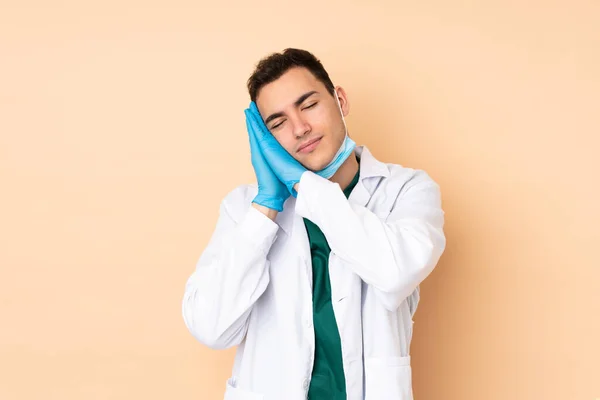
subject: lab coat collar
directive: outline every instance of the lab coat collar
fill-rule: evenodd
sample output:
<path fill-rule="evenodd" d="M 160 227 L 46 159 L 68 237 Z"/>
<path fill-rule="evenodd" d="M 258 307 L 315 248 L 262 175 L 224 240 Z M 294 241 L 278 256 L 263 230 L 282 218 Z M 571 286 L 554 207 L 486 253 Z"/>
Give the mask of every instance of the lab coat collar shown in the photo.
<path fill-rule="evenodd" d="M 388 166 L 384 163 L 378 160 L 374 157 L 366 146 L 358 146 L 355 148 L 355 152 L 360 159 L 360 180 L 367 178 L 378 177 L 389 177 L 390 173 Z"/>
<path fill-rule="evenodd" d="M 369 184 L 372 178 L 376 178 L 389 177 L 390 172 L 386 164 L 376 159 L 371 153 L 366 146 L 355 146 L 355 154 L 360 158 L 360 170 L 359 181 L 349 197 L 349 201 L 362 206 L 366 205 L 372 195 L 375 185 Z M 290 196 L 284 204 L 284 210 L 277 215 L 276 221 L 288 236 L 292 235 L 292 229 L 295 224 L 294 221 L 301 222 L 301 217 L 297 216 L 295 212 L 295 206 L 296 198 Z"/>

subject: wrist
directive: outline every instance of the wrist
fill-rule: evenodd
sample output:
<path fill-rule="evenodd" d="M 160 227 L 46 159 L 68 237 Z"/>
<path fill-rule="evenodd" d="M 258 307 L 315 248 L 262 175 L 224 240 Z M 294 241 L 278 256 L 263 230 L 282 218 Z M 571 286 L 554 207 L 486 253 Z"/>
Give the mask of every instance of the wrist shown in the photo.
<path fill-rule="evenodd" d="M 256 203 L 252 203 L 252 207 L 253 207 L 263 214 L 269 218 L 274 221 L 278 213 L 278 211 L 262 205 Z"/>

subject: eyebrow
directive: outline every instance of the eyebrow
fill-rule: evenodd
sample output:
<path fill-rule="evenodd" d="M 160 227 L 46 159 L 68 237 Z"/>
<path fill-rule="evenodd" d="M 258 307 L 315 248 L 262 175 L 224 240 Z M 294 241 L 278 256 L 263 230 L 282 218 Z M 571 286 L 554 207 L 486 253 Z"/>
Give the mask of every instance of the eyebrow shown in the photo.
<path fill-rule="evenodd" d="M 319 92 L 313 90 L 302 95 L 293 103 L 297 107 L 303 103 L 306 99 L 314 94 L 318 93 Z M 269 123 L 271 121 L 277 118 L 281 117 L 285 115 L 283 112 L 278 112 L 270 115 L 265 119 L 265 125 Z"/>

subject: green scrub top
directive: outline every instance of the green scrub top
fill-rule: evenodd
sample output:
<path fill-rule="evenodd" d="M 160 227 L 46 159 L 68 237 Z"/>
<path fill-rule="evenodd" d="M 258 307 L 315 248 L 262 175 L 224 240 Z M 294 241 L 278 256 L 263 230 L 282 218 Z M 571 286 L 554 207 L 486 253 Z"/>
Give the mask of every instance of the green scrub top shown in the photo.
<path fill-rule="evenodd" d="M 313 276 L 313 321 L 315 340 L 315 349 L 313 369 L 308 394 L 308 400 L 346 400 L 346 390 L 341 349 L 341 343 L 338 329 L 332 305 L 331 290 L 328 265 L 330 248 L 322 231 L 312 222 L 304 217 L 304 222 L 308 234 L 311 252 Z M 359 178 L 360 167 L 349 186 L 343 191 L 347 199 L 357 183 Z"/>

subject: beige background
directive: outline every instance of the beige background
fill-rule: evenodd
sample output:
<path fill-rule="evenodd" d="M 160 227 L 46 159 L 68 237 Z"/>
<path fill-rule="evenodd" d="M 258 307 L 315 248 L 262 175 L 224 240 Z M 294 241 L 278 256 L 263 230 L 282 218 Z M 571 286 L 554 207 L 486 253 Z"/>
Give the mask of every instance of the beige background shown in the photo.
<path fill-rule="evenodd" d="M 242 111 L 249 102 L 244 84 L 258 58 L 289 46 L 309 49 L 321 58 L 336 83 L 345 87 L 350 97 L 349 129 L 353 138 L 383 160 L 427 170 L 442 187 L 448 247 L 437 269 L 423 285 L 412 351 L 416 400 L 594 399 L 600 397 L 600 264 L 599 257 L 600 3 L 595 0 L 518 1 L 338 2 L 213 2 L 51 2 L 1 1 L 0 7 L 0 399 L 221 399 L 234 352 L 211 351 L 196 343 L 184 326 L 180 309 L 184 285 L 213 229 L 221 198 L 237 184 L 254 181 Z"/>

